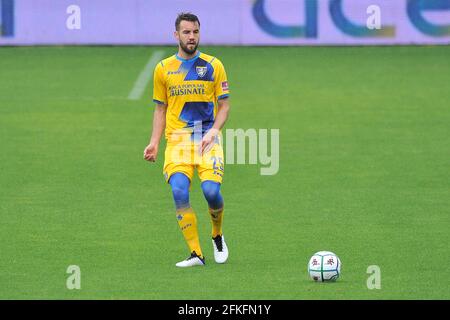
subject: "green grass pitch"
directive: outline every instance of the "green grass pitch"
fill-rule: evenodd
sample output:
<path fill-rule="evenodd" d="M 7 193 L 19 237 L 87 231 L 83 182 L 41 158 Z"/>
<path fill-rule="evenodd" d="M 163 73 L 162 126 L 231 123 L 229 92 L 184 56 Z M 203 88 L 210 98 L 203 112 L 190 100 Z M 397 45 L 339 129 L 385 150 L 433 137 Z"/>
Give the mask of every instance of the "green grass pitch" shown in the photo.
<path fill-rule="evenodd" d="M 0 139 L 1 179 L 0 206 L 0 299 L 450 299 L 449 243 L 450 239 L 450 46 L 432 47 L 305 47 L 267 48 L 203 47 L 202 51 L 220 57 L 228 71 L 232 109 L 226 128 L 280 129 L 280 169 L 276 176 L 260 176 L 260 165 L 227 165 L 225 171 L 223 193 L 225 204 L 224 230 L 230 250 L 229 263 L 217 266 L 213 261 L 209 217 L 198 179 L 192 185 L 191 201 L 198 216 L 201 241 L 207 261 L 207 267 L 179 270 L 173 264 L 187 256 L 188 251 L 177 225 L 170 191 L 162 176 L 163 147 L 156 165 L 145 162 L 141 156 L 150 134 L 153 106 L 150 86 L 140 101 L 130 101 L 127 97 L 138 75 L 155 50 L 164 50 L 167 57 L 175 52 L 175 47 L 46 47 L 0 48 Z M 342 260 L 342 275 L 336 283 L 324 284 L 311 282 L 307 274 L 307 261 L 318 250 L 333 250 Z M 81 267 L 81 290 L 66 289 L 67 269 L 70 264 Z M 381 290 L 368 290 L 366 283 L 370 264 L 381 268 Z"/>

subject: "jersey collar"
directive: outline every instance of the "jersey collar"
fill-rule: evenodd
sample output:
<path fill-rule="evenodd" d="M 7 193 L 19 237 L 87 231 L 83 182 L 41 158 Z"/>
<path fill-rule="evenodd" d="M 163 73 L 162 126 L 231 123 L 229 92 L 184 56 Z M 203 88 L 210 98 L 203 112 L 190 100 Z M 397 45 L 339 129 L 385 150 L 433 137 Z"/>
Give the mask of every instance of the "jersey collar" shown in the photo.
<path fill-rule="evenodd" d="M 177 53 L 175 55 L 177 59 L 183 62 L 191 62 L 197 59 L 199 56 L 201 52 L 199 50 L 198 52 L 194 57 L 190 59 L 186 59 L 179 57 Z"/>

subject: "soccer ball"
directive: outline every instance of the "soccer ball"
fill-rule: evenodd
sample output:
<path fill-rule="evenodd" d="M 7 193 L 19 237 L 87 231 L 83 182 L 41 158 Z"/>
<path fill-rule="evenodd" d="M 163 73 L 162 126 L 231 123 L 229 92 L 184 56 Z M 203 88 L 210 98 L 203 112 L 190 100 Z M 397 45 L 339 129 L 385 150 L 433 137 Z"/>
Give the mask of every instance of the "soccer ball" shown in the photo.
<path fill-rule="evenodd" d="M 332 252 L 328 251 L 319 251 L 314 254 L 310 259 L 308 265 L 308 272 L 312 280 L 319 282 L 325 282 L 334 281 L 338 279 L 340 274 L 341 264 L 340 260 L 337 255 Z"/>

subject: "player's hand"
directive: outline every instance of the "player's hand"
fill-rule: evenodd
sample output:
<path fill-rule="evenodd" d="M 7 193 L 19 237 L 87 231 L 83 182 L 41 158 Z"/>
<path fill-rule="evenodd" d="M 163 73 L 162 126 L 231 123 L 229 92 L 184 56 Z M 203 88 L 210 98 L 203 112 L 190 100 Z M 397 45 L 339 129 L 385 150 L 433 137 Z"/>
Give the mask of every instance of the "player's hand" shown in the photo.
<path fill-rule="evenodd" d="M 204 135 L 204 136 L 202 140 L 201 147 L 201 154 L 207 153 L 207 152 L 211 150 L 214 145 L 216 138 L 216 137 L 219 133 L 219 130 L 212 128 Z"/>
<path fill-rule="evenodd" d="M 158 145 L 157 145 L 150 143 L 144 150 L 144 159 L 151 162 L 155 162 L 157 157 L 158 151 Z"/>

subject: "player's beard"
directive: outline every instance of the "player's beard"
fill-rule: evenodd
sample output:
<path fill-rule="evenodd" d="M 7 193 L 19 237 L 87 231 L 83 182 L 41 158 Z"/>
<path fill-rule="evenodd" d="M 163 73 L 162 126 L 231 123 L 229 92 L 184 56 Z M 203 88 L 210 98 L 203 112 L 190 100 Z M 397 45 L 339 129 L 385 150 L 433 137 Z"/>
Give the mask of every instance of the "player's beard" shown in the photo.
<path fill-rule="evenodd" d="M 186 54 L 191 55 L 195 53 L 198 47 L 198 43 L 196 43 L 193 49 L 190 49 L 188 48 L 188 44 L 186 45 L 180 41 L 179 43 L 181 48 Z"/>

